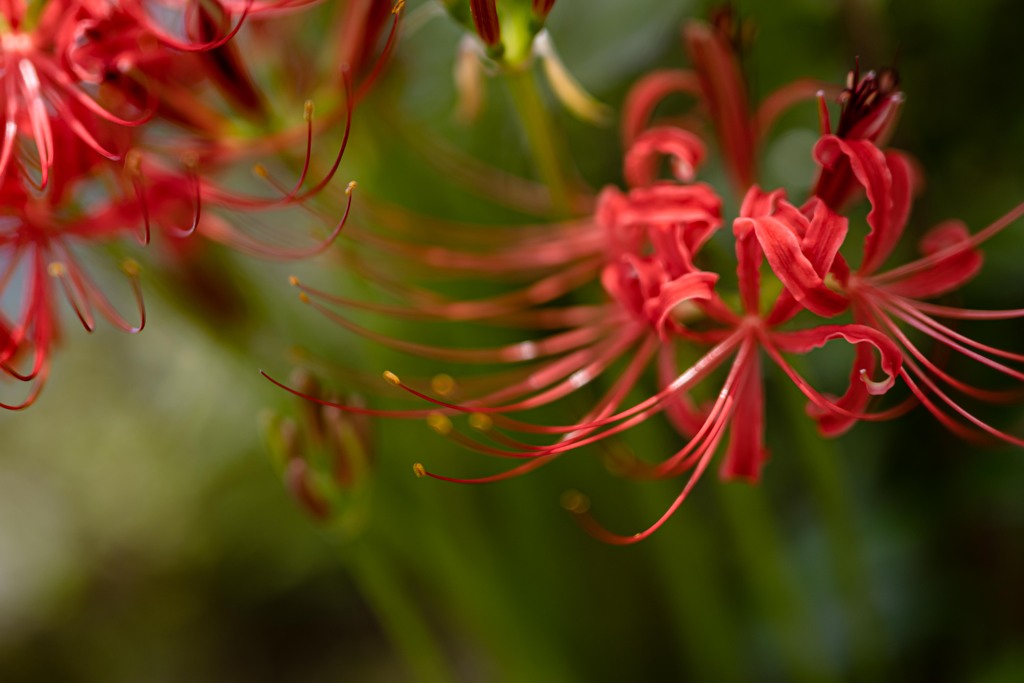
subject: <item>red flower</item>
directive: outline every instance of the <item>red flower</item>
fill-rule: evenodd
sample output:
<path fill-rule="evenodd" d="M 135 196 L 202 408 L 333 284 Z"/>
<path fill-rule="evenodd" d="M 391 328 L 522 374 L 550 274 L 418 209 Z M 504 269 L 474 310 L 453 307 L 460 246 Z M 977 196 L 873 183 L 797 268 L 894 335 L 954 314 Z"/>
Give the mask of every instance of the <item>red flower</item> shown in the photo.
<path fill-rule="evenodd" d="M 645 129 L 659 104 L 668 96 L 677 93 L 692 95 L 697 98 L 714 130 L 722 157 L 741 195 L 757 180 L 756 163 L 761 141 L 780 114 L 796 103 L 813 98 L 830 86 L 808 79 L 795 80 L 768 96 L 755 111 L 751 109 L 747 94 L 747 85 L 740 62 L 740 53 L 748 39 L 746 23 L 742 25 L 727 6 L 715 12 L 710 24 L 698 21 L 688 22 L 684 28 L 683 42 L 693 66 L 692 70 L 661 70 L 652 72 L 640 80 L 631 90 L 625 104 L 622 119 L 622 137 L 628 145 Z M 694 125 L 690 118 L 671 122 L 689 128 Z"/>
<path fill-rule="evenodd" d="M 35 149 L 35 159 L 18 159 L 19 164 L 38 167 L 40 186 L 46 187 L 54 163 L 56 138 L 71 137 L 54 129 L 54 125 L 64 128 L 100 157 L 118 161 L 123 151 L 111 128 L 140 126 L 152 117 L 151 101 L 138 108 L 120 98 L 107 97 L 111 92 L 96 89 L 104 82 L 122 82 L 133 63 L 125 56 L 125 42 L 138 34 L 121 25 L 112 39 L 116 45 L 102 50 L 109 59 L 101 64 L 77 58 L 90 52 L 101 17 L 92 15 L 85 5 L 71 0 L 59 0 L 47 4 L 35 24 L 26 23 L 25 7 L 19 3 L 7 3 L 4 18 L 11 29 L 0 36 L 0 90 L 5 127 L 0 156 L 0 175 L 6 172 L 15 156 L 19 136 L 29 137 Z"/>
<path fill-rule="evenodd" d="M 396 349 L 439 360 L 464 363 L 523 363 L 520 378 L 454 402 L 444 397 L 452 391 L 450 380 L 434 384 L 430 394 L 386 372 L 387 381 L 435 405 L 433 410 L 379 411 L 349 408 L 353 411 L 395 417 L 426 418 L 432 428 L 475 450 L 522 463 L 499 474 L 473 479 L 446 477 L 417 466 L 417 474 L 459 482 L 493 482 L 530 471 L 560 455 L 623 432 L 658 414 L 665 414 L 688 439 L 679 451 L 658 465 L 634 468 L 637 476 L 675 477 L 689 471 L 691 477 L 666 515 L 638 535 L 611 535 L 583 513 L 580 518 L 594 534 L 613 543 L 630 543 L 650 535 L 681 504 L 727 434 L 730 438 L 722 468 L 723 476 L 756 479 L 765 460 L 761 350 L 773 358 L 822 409 L 855 415 L 818 394 L 784 362 L 785 353 L 804 353 L 835 338 L 877 350 L 885 377 L 877 382 L 858 377 L 875 394 L 889 389 L 900 367 L 900 352 L 885 335 L 862 325 L 830 325 L 798 331 L 776 329 L 800 308 L 781 300 L 771 317 L 760 314 L 762 250 L 755 234 L 763 222 L 784 221 L 812 241 L 829 234 L 829 247 L 817 250 L 813 268 L 827 273 L 845 233 L 845 222 L 818 200 L 805 215 L 785 200 L 782 191 L 767 194 L 752 188 L 734 225 L 741 310 L 736 313 L 716 291 L 718 275 L 695 266 L 700 250 L 721 224 L 719 199 L 709 186 L 658 181 L 653 173 L 662 154 L 670 156 L 676 175 L 691 180 L 704 148 L 693 134 L 664 126 L 642 134 L 626 156 L 626 176 L 634 186 L 627 194 L 610 187 L 600 195 L 595 221 L 548 226 L 550 235 L 489 253 L 475 254 L 407 246 L 399 252 L 421 263 L 487 274 L 508 273 L 534 279 L 526 288 L 485 301 L 451 302 L 432 292 L 388 286 L 410 297 L 408 307 L 375 306 L 333 296 L 297 283 L 303 299 L 343 326 Z M 504 326 L 561 330 L 554 333 L 503 347 L 478 349 L 441 348 L 378 334 L 335 312 L 334 307 L 359 307 L 409 318 L 477 321 Z M 520 419 L 517 415 L 555 402 L 619 368 L 609 391 L 572 425 L 542 425 Z M 607 298 L 595 305 L 558 306 L 547 303 L 580 289 L 599 275 Z M 688 395 L 729 365 L 713 406 L 704 412 L 694 409 Z M 657 393 L 633 405 L 624 405 L 645 369 L 656 366 L 661 386 Z M 674 366 L 678 349 L 706 346 L 703 356 L 680 373 Z M 450 418 L 468 413 L 470 425 L 483 432 L 478 438 L 456 430 Z M 522 440 L 530 436 L 550 439 L 541 445 Z M 399 251 L 399 246 L 378 239 L 375 244 Z"/>
<path fill-rule="evenodd" d="M 975 437 L 987 434 L 1022 446 L 1024 440 L 992 427 L 963 407 L 950 391 L 985 401 L 1004 399 L 1006 394 L 981 389 L 950 375 L 937 360 L 928 356 L 903 328 L 909 327 L 934 341 L 940 353 L 954 352 L 1018 381 L 1024 379 L 1024 371 L 1006 363 L 1024 363 L 1024 356 L 974 341 L 939 320 L 994 320 L 1024 316 L 1024 310 L 981 311 L 931 304 L 925 300 L 948 294 L 971 280 L 981 270 L 982 256 L 976 247 L 1024 215 L 1023 204 L 973 236 L 961 221 L 948 221 L 932 229 L 921 243 L 924 257 L 884 272 L 882 267 L 903 235 L 910 211 L 913 174 L 909 160 L 897 152 L 882 152 L 872 142 L 825 136 L 815 148 L 815 157 L 826 171 L 842 164 L 865 191 L 872 208 L 866 219 L 871 230 L 865 239 L 861 264 L 852 271 L 841 258 L 829 269 L 840 291 L 829 288 L 823 278 L 810 275 L 806 252 L 796 246 L 784 230 L 766 231 L 762 242 L 774 269 L 793 297 L 821 315 L 832 315 L 850 305 L 856 321 L 884 333 L 902 348 L 905 362 L 901 375 L 914 397 L 948 427 L 958 434 Z M 841 433 L 853 423 L 847 416 L 818 413 L 821 429 L 828 434 Z M 855 383 L 839 403 L 847 410 L 862 411 L 870 397 Z M 858 356 L 856 371 L 870 371 L 872 359 Z"/>
<path fill-rule="evenodd" d="M 947 387 L 983 401 L 1003 397 L 954 378 L 940 362 L 921 351 L 902 326 L 916 328 L 938 344 L 1019 381 L 1024 356 L 980 344 L 936 320 L 1023 317 L 1024 311 L 981 312 L 924 303 L 963 284 L 981 268 L 976 246 L 1024 213 L 1023 205 L 973 237 L 958 223 L 943 224 L 924 241 L 924 258 L 886 272 L 880 270 L 902 235 L 909 213 L 914 174 L 906 156 L 879 148 L 892 128 L 901 100 L 894 71 L 861 75 L 855 68 L 839 96 L 842 112 L 834 135 L 819 85 L 802 80 L 769 97 L 755 116 L 750 113 L 736 53 L 742 32 L 725 13 L 711 27 L 694 23 L 685 32 L 694 72 L 658 72 L 643 80 L 628 98 L 623 129 L 629 148 L 623 165 L 628 191 L 608 188 L 599 194 L 593 219 L 513 230 L 458 228 L 387 211 L 388 235 L 357 230 L 365 248 L 400 260 L 401 266 L 385 271 L 374 258 L 352 257 L 351 266 L 401 302 L 381 305 L 328 294 L 293 280 L 303 301 L 346 328 L 397 350 L 444 362 L 514 367 L 501 375 L 481 375 L 460 384 L 444 373 L 428 383 L 385 372 L 386 380 L 432 407 L 395 411 L 336 406 L 360 414 L 426 420 L 435 431 L 471 449 L 516 463 L 500 473 L 476 478 L 449 478 L 415 464 L 416 475 L 467 483 L 494 482 L 531 471 L 567 452 L 601 442 L 662 414 L 684 438 L 678 451 L 658 463 L 631 462 L 617 468 L 628 476 L 661 478 L 689 475 L 677 497 L 662 516 L 642 532 L 626 536 L 611 533 L 592 518 L 583 494 L 568 495 L 565 504 L 591 533 L 611 543 L 633 543 L 653 533 L 680 507 L 725 440 L 720 476 L 756 481 L 767 458 L 763 356 L 771 359 L 809 400 L 809 411 L 826 435 L 838 434 L 860 419 L 889 419 L 906 411 L 910 402 L 868 413 L 870 397 L 887 393 L 901 377 L 914 397 L 960 434 L 995 436 L 1021 445 L 1024 441 L 985 424 L 950 396 Z M 824 134 L 813 151 L 820 169 L 814 196 L 798 207 L 780 190 L 767 193 L 754 184 L 757 145 L 776 114 L 813 90 L 818 94 Z M 721 202 L 714 188 L 693 181 L 706 151 L 699 137 L 682 126 L 646 125 L 660 99 L 676 90 L 696 94 L 710 116 L 725 163 L 745 196 L 732 230 L 736 290 L 708 246 L 721 226 Z M 413 320 L 460 322 L 524 331 L 524 340 L 494 348 L 448 348 L 379 333 L 344 314 L 353 309 Z M 810 352 L 834 340 L 855 345 L 848 390 L 839 398 L 823 395 L 795 369 L 786 357 Z M 407 282 L 405 275 L 424 272 L 433 278 L 512 279 L 518 287 L 502 294 L 464 302 Z M 871 207 L 862 263 L 853 271 L 839 251 L 848 237 L 848 220 L 838 212 L 863 188 Z M 608 388 L 569 424 L 540 424 L 526 414 L 550 406 L 603 376 Z M 657 376 L 657 390 L 640 400 L 630 399 L 648 370 Z M 851 313 L 853 321 L 827 324 L 809 322 Z M 437 236 L 445 232 L 462 247 L 438 246 Z M 453 420 L 462 417 L 474 431 L 461 429 Z M 564 303 L 591 300 L 600 282 L 598 303 Z M 673 180 L 660 179 L 661 168 L 669 168 Z"/>
<path fill-rule="evenodd" d="M 16 176 L 9 174 L 0 188 L 4 208 L 0 226 L 0 294 L 21 292 L 20 303 L 9 296 L 0 316 L 0 368 L 8 377 L 31 384 L 26 398 L 16 403 L 0 403 L 0 407 L 15 410 L 27 407 L 36 400 L 49 374 L 51 352 L 61 337 L 57 298 L 63 296 L 88 332 L 95 328 L 97 314 L 124 330 L 133 333 L 140 331 L 145 323 L 145 311 L 138 282 L 139 268 L 134 262 L 126 262 L 122 269 L 128 280 L 138 311 L 138 322 L 130 322 L 118 312 L 114 305 L 75 257 L 75 249 L 80 243 L 93 244 L 124 236 L 120 230 L 111 226 L 99 208 L 96 213 L 81 215 L 68 208 L 64 196 L 52 192 L 42 198 L 25 191 Z"/>

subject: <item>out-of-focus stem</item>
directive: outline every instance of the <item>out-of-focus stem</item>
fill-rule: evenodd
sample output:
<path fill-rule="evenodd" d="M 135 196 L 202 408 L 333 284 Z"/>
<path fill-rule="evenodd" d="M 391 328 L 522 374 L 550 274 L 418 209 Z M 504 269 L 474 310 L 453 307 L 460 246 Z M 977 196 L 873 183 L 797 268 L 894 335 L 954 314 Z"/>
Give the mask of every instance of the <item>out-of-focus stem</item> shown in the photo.
<path fill-rule="evenodd" d="M 824 658 L 815 654 L 821 652 L 821 644 L 814 641 L 817 633 L 813 626 L 808 606 L 787 564 L 771 511 L 760 488 L 740 483 L 718 483 L 716 487 L 727 524 L 731 529 L 736 548 L 739 567 L 745 577 L 752 595 L 776 639 L 786 680 L 810 682 L 834 679 L 828 670 Z"/>
<path fill-rule="evenodd" d="M 362 594 L 367 600 L 388 636 L 407 662 L 410 671 L 419 683 L 446 683 L 455 679 L 453 672 L 449 670 L 440 647 L 435 638 L 430 626 L 419 611 L 413 599 L 388 561 L 366 542 L 357 542 L 343 547 L 345 561 Z"/>
<path fill-rule="evenodd" d="M 861 540 L 857 530 L 848 486 L 844 485 L 841 471 L 840 454 L 836 443 L 817 434 L 811 422 L 807 419 L 803 394 L 788 390 L 785 404 L 790 424 L 789 431 L 795 438 L 795 448 L 821 512 L 832 555 L 832 562 L 844 603 L 844 610 L 850 620 L 852 672 L 861 680 L 877 680 L 878 668 L 884 657 L 883 627 L 871 595 L 870 584 L 865 567 Z"/>
<path fill-rule="evenodd" d="M 738 634 L 734 610 L 730 609 L 717 560 L 721 549 L 709 537 L 707 518 L 691 508 L 697 506 L 697 501 L 689 501 L 685 513 L 691 517 L 667 524 L 649 541 L 672 621 L 680 642 L 679 649 L 695 680 L 728 682 L 746 680 L 750 673 L 744 669 L 745 660 L 734 656 Z M 659 506 L 660 496 L 653 496 L 647 488 L 634 487 L 636 504 L 642 509 L 647 507 L 653 515 L 663 511 Z"/>
<path fill-rule="evenodd" d="M 532 67 L 528 66 L 521 69 L 509 69 L 505 75 L 513 103 L 525 133 L 539 179 L 548 189 L 551 200 L 553 218 L 569 217 L 573 214 L 574 198 L 572 186 L 575 175 L 564 147 L 563 139 L 555 129 L 554 123 L 542 97 Z"/>

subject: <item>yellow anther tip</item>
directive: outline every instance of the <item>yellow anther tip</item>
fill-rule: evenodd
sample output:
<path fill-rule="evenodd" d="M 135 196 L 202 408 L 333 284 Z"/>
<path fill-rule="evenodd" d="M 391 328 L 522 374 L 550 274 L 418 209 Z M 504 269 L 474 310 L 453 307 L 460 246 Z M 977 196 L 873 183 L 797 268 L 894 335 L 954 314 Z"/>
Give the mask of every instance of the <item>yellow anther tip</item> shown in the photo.
<path fill-rule="evenodd" d="M 312 100 L 306 100 L 304 104 L 304 121 L 309 122 L 312 118 L 314 106 Z"/>
<path fill-rule="evenodd" d="M 127 275 L 131 277 L 135 277 L 139 275 L 141 271 L 141 267 L 139 263 L 133 259 L 126 259 L 121 266 L 122 271 Z"/>
<path fill-rule="evenodd" d="M 390 371 L 384 371 L 382 375 L 383 379 L 390 384 L 394 386 L 399 386 L 401 383 L 401 381 L 397 375 Z"/>
<path fill-rule="evenodd" d="M 299 300 L 303 303 L 309 303 L 310 301 L 309 296 L 304 292 L 300 292 L 299 295 Z"/>
<path fill-rule="evenodd" d="M 126 171 L 133 174 L 137 174 L 141 172 L 141 167 L 142 157 L 141 153 L 134 149 L 127 152 L 124 158 L 124 164 Z"/>
<path fill-rule="evenodd" d="M 474 413 L 470 415 L 468 422 L 470 426 L 475 429 L 482 431 L 487 431 L 493 427 L 493 421 L 491 417 L 482 413 Z"/>
<path fill-rule="evenodd" d="M 576 490 L 568 490 L 562 494 L 560 503 L 564 509 L 575 514 L 583 514 L 589 511 L 590 501 L 586 495 Z"/>
<path fill-rule="evenodd" d="M 442 373 L 433 377 L 431 381 L 431 387 L 434 392 L 442 396 L 448 396 L 455 388 L 455 380 L 449 375 Z"/>
<path fill-rule="evenodd" d="M 252 170 L 255 175 L 261 178 L 266 178 L 268 175 L 267 169 L 261 164 L 255 164 Z"/>
<path fill-rule="evenodd" d="M 60 277 L 64 275 L 66 271 L 65 265 L 61 262 L 55 262 L 50 263 L 47 268 L 48 274 L 52 277 Z"/>
<path fill-rule="evenodd" d="M 452 424 L 449 418 L 441 413 L 437 412 L 433 412 L 427 416 L 426 421 L 429 427 L 434 431 L 442 436 L 450 434 L 452 430 Z"/>
<path fill-rule="evenodd" d="M 345 192 L 346 195 L 351 195 L 351 194 L 357 186 L 357 181 L 350 181 L 346 187 Z"/>
<path fill-rule="evenodd" d="M 413 468 L 414 475 L 418 478 L 422 478 L 426 476 L 426 471 L 424 466 L 420 463 L 414 463 Z"/>
<path fill-rule="evenodd" d="M 292 275 L 288 277 L 288 281 L 291 286 L 297 286 L 299 285 L 299 281 L 297 277 L 293 275 Z"/>
<path fill-rule="evenodd" d="M 392 10 L 392 14 L 397 14 L 401 12 L 404 8 L 405 4 L 405 0 L 397 0 Z"/>

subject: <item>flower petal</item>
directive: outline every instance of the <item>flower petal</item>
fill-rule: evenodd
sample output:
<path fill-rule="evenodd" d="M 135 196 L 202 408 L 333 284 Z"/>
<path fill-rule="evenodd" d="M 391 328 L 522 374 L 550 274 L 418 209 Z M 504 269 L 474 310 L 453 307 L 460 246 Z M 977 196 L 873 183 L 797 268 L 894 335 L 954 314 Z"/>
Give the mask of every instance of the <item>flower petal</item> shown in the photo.
<path fill-rule="evenodd" d="M 749 354 L 749 360 L 745 363 L 735 389 L 736 402 L 731 420 L 731 432 L 725 458 L 720 469 L 720 477 L 725 480 L 740 478 L 753 482 L 758 481 L 763 464 L 767 461 L 769 454 L 764 445 L 765 412 L 761 362 L 759 353 L 755 350 Z M 742 362 L 738 357 L 737 363 Z"/>
<path fill-rule="evenodd" d="M 864 189 L 872 208 L 867 217 L 871 231 L 865 240 L 864 256 L 860 271 L 869 275 L 881 265 L 903 232 L 910 207 L 912 170 L 908 158 L 893 151 L 885 155 L 872 143 L 866 140 L 845 140 L 832 135 L 822 137 L 814 148 L 814 157 L 822 166 L 823 174 L 837 170 L 847 163 L 855 179 Z M 834 197 L 823 196 L 823 190 L 815 190 L 819 197 L 836 209 Z"/>
<path fill-rule="evenodd" d="M 983 260 L 981 253 L 970 241 L 970 234 L 965 224 L 958 220 L 950 220 L 936 226 L 922 239 L 921 248 L 926 256 L 950 250 L 949 254 L 936 261 L 927 268 L 886 286 L 886 291 L 905 297 L 922 298 L 934 297 L 955 290 L 975 277 L 981 269 Z M 961 249 L 953 249 L 958 245 L 963 245 Z"/>
<path fill-rule="evenodd" d="M 889 390 L 893 385 L 902 365 L 902 355 L 898 347 L 888 336 L 877 330 L 860 324 L 846 324 L 844 325 L 829 325 L 793 332 L 775 332 L 771 334 L 771 340 L 775 347 L 784 352 L 799 353 L 806 353 L 836 339 L 843 339 L 852 344 L 867 344 L 874 347 L 879 353 L 881 370 L 886 374 L 883 380 L 871 380 L 865 372 L 859 372 L 860 378 L 866 385 L 869 393 L 879 395 Z"/>
<path fill-rule="evenodd" d="M 848 303 L 845 297 L 829 289 L 811 261 L 801 248 L 801 242 L 795 232 L 787 223 L 770 216 L 753 219 L 738 219 L 737 222 L 748 220 L 773 271 L 796 299 L 809 310 L 819 315 L 830 317 L 843 311 Z M 815 256 L 819 261 L 825 258 L 832 258 L 838 245 L 833 243 L 835 236 L 830 237 L 825 245 L 812 245 Z M 845 220 L 827 220 L 828 226 L 845 228 Z M 843 229 L 838 236 L 840 242 L 845 233 Z M 819 229 L 815 233 L 824 233 Z"/>

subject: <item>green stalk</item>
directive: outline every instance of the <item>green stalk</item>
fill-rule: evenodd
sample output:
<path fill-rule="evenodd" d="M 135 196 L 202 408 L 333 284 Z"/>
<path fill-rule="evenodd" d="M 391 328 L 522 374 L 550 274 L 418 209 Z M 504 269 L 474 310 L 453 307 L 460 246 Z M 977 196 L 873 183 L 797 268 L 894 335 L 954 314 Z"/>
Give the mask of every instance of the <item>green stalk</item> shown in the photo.
<path fill-rule="evenodd" d="M 727 590 L 716 560 L 721 550 L 711 537 L 707 516 L 701 514 L 694 499 L 680 513 L 686 519 L 674 520 L 645 542 L 649 544 L 673 624 L 677 633 L 681 658 L 695 680 L 727 682 L 748 680 L 750 673 L 743 658 L 735 656 L 738 633 L 735 610 L 731 610 L 726 595 Z M 675 492 L 672 482 L 660 487 L 667 496 L 653 496 L 647 487 L 635 487 L 634 504 L 652 515 L 660 515 L 664 510 L 660 502 Z"/>
<path fill-rule="evenodd" d="M 814 640 L 816 635 L 807 603 L 793 577 L 783 552 L 780 536 L 774 523 L 772 512 L 760 487 L 737 483 L 717 483 L 716 490 L 736 547 L 739 565 L 760 611 L 770 627 L 786 669 L 783 673 L 786 680 L 812 682 L 833 679 L 823 658 L 814 654 L 822 649 Z"/>
<path fill-rule="evenodd" d="M 871 594 L 871 585 L 864 563 L 862 544 L 853 512 L 853 507 L 841 468 L 841 453 L 836 442 L 819 435 L 805 413 L 805 396 L 795 390 L 786 392 L 785 408 L 789 423 L 789 431 L 795 438 L 801 464 L 819 506 L 831 549 L 832 563 L 842 596 L 845 611 L 850 620 L 851 656 L 852 669 L 859 679 L 877 680 L 879 666 L 884 657 L 883 625 L 878 615 Z"/>
<path fill-rule="evenodd" d="M 368 543 L 364 541 L 343 546 L 345 562 L 362 595 L 366 598 L 389 638 L 404 658 L 415 679 L 421 683 L 445 683 L 455 680 L 453 672 L 448 668 L 440 646 L 433 635 L 431 627 L 417 609 L 415 601 L 387 559 L 383 557 Z"/>
<path fill-rule="evenodd" d="M 508 85 L 512 102 L 524 131 L 539 180 L 547 187 L 551 201 L 553 217 L 568 217 L 573 214 L 574 202 L 573 186 L 575 175 L 563 143 L 564 138 L 557 131 L 549 111 L 540 93 L 539 86 L 532 67 L 528 65 L 520 69 L 508 69 L 505 73 L 505 81 Z"/>

